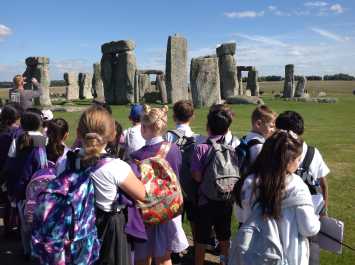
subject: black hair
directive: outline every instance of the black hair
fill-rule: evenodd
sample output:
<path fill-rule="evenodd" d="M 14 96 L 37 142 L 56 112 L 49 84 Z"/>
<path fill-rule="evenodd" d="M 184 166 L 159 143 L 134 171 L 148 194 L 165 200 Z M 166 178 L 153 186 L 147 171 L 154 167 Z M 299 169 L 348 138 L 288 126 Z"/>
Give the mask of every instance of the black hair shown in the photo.
<path fill-rule="evenodd" d="M 193 104 L 190 100 L 181 100 L 177 102 L 176 102 L 173 107 L 174 116 L 177 121 L 184 122 L 184 123 L 189 121 L 192 117 L 194 113 L 194 109 Z"/>
<path fill-rule="evenodd" d="M 13 106 L 9 105 L 5 105 L 2 110 L 0 116 L 1 126 L 1 131 L 9 127 L 17 121 L 21 116 L 19 112 Z"/>
<path fill-rule="evenodd" d="M 18 112 L 20 116 L 24 113 L 25 110 L 22 105 L 18 102 L 10 102 L 5 105 L 6 106 L 10 106 L 16 109 Z"/>
<path fill-rule="evenodd" d="M 36 113 L 29 111 L 25 111 L 21 117 L 21 127 L 23 130 L 23 132 L 19 137 L 16 142 L 16 150 L 19 154 L 20 153 L 33 147 L 33 141 L 32 137 L 27 133 L 30 131 L 37 131 L 41 128 L 42 124 L 42 121 L 40 116 Z"/>
<path fill-rule="evenodd" d="M 232 122 L 233 118 L 233 114 L 229 109 L 224 106 L 220 108 L 218 107 L 211 108 L 211 109 L 207 117 L 207 126 L 210 132 L 214 135 L 222 135 L 226 134 Z"/>
<path fill-rule="evenodd" d="M 65 136 L 69 131 L 69 126 L 67 122 L 63 119 L 62 118 L 58 118 L 47 122 L 47 131 L 48 143 L 46 147 L 47 156 L 48 160 L 54 162 L 54 163 L 63 155 L 65 147 L 62 142 Z"/>
<path fill-rule="evenodd" d="M 298 113 L 294 111 L 286 111 L 282 113 L 276 118 L 275 124 L 277 129 L 289 130 L 292 131 L 298 135 L 302 135 L 304 132 L 304 121 L 301 115 Z"/>

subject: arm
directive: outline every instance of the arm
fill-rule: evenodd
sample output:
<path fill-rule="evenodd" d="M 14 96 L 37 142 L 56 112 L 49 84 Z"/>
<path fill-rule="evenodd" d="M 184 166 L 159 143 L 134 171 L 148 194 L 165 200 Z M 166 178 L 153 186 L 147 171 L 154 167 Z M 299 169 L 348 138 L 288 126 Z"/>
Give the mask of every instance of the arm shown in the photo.
<path fill-rule="evenodd" d="M 320 222 L 318 216 L 314 213 L 314 209 L 312 205 L 302 205 L 304 206 L 300 206 L 296 207 L 296 216 L 298 227 L 299 233 L 304 236 L 307 237 L 313 236 L 317 234 L 319 232 L 320 228 Z"/>
<path fill-rule="evenodd" d="M 28 98 L 36 98 L 40 97 L 43 93 L 43 91 L 42 87 L 38 81 L 36 80 L 38 79 L 32 78 L 31 83 L 32 81 L 33 86 L 37 88 L 37 90 L 25 90 L 26 96 Z"/>
<path fill-rule="evenodd" d="M 325 177 L 321 177 L 320 180 L 320 186 L 322 191 L 324 202 L 325 209 L 329 208 L 328 207 L 328 186 L 327 181 Z"/>
<path fill-rule="evenodd" d="M 144 185 L 142 183 L 136 176 L 133 172 L 131 169 L 126 179 L 122 182 L 120 184 L 120 188 L 124 191 L 132 198 L 135 200 L 137 200 L 144 201 L 146 193 Z"/>

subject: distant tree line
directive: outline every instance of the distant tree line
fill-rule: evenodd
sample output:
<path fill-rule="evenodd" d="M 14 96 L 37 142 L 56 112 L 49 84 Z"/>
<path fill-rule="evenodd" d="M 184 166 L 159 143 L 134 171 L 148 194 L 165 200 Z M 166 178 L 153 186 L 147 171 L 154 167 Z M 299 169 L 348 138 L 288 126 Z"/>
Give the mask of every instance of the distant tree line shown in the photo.
<path fill-rule="evenodd" d="M 338 74 L 330 75 L 326 75 L 324 76 L 324 80 L 344 80 L 346 81 L 351 80 L 355 80 L 355 77 L 347 74 L 340 73 Z"/>

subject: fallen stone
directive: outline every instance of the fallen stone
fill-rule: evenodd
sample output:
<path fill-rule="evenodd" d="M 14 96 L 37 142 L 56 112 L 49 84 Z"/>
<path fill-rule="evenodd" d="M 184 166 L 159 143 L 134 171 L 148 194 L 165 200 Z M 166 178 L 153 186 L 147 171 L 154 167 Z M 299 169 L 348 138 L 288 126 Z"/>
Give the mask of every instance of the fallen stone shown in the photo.
<path fill-rule="evenodd" d="M 264 101 L 260 98 L 255 96 L 233 96 L 235 97 L 230 97 L 226 99 L 226 103 L 231 104 L 249 104 L 260 105 L 264 105 Z"/>

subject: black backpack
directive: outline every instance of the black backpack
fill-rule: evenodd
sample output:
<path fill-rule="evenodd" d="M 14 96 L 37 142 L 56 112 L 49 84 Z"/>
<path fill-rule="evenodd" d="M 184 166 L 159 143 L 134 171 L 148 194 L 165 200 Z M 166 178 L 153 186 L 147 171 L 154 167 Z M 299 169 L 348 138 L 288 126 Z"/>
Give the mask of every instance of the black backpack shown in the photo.
<path fill-rule="evenodd" d="M 308 187 L 310 192 L 312 195 L 321 193 L 321 190 L 319 180 L 315 178 L 310 170 L 310 166 L 314 157 L 315 152 L 315 148 L 311 146 L 309 146 L 308 145 L 306 154 L 304 160 L 295 173 L 301 177 Z"/>
<path fill-rule="evenodd" d="M 261 142 L 257 139 L 252 139 L 248 141 L 246 141 L 246 136 L 243 136 L 240 140 L 240 144 L 236 147 L 236 151 L 238 158 L 238 164 L 240 175 L 244 177 L 244 176 L 248 175 L 252 165 L 251 161 L 251 157 L 250 150 L 254 145 L 261 144 Z"/>
<path fill-rule="evenodd" d="M 198 183 L 192 179 L 191 174 L 191 161 L 195 146 L 196 146 L 196 139 L 193 137 L 187 137 L 182 131 L 178 130 L 169 130 L 168 132 L 176 136 L 176 139 L 174 143 L 178 146 L 181 152 L 182 156 L 182 166 L 180 170 L 180 177 L 179 179 L 183 193 L 184 199 L 188 201 L 193 203 L 197 203 L 198 196 Z"/>

